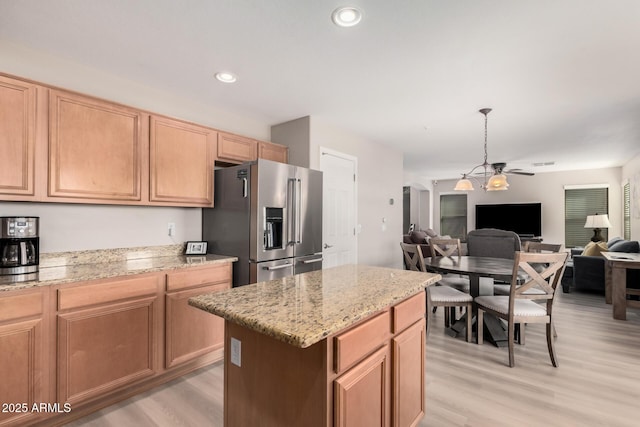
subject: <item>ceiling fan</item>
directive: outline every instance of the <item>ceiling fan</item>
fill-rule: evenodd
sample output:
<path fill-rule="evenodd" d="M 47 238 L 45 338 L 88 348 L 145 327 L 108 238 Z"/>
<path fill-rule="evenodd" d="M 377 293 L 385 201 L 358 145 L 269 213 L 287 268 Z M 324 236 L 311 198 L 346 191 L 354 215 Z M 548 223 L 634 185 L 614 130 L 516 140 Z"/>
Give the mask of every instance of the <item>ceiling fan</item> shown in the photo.
<path fill-rule="evenodd" d="M 493 163 L 489 166 L 494 170 L 495 174 L 507 174 L 533 176 L 536 174 L 534 172 L 526 171 L 522 169 L 517 168 L 513 169 L 505 169 L 507 164 L 505 163 Z"/>
<path fill-rule="evenodd" d="M 506 170 L 506 163 L 489 163 L 487 160 L 487 116 L 491 109 L 489 108 L 484 108 L 479 110 L 485 117 L 484 162 L 474 167 L 457 182 L 454 190 L 461 191 L 468 191 L 473 190 L 473 185 L 469 178 L 476 180 L 475 176 L 481 176 L 485 179 L 480 183 L 480 187 L 486 191 L 492 191 L 507 190 L 509 185 L 506 178 L 506 174 L 516 174 L 520 175 L 533 176 L 534 173 L 518 169 L 512 169 Z"/>

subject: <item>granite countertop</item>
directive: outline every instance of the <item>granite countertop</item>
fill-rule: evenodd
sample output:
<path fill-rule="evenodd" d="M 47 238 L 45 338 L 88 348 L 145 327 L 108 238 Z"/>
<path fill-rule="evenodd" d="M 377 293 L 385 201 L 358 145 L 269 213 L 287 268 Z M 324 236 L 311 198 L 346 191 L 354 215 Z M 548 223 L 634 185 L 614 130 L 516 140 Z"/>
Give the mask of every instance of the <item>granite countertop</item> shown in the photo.
<path fill-rule="evenodd" d="M 364 319 L 421 291 L 442 277 L 437 274 L 359 265 L 347 265 L 338 267 L 290 276 L 285 278 L 234 288 L 224 291 L 200 295 L 189 299 L 189 304 L 247 328 L 267 335 L 297 347 L 305 348 Z"/>
<path fill-rule="evenodd" d="M 34 276 L 33 280 L 11 283 L 0 283 L 0 292 L 24 289 L 41 286 L 46 286 L 145 273 L 207 265 L 237 261 L 236 257 L 217 255 L 212 254 L 195 256 L 187 256 L 183 255 L 184 244 L 166 246 L 125 248 L 41 254 L 39 270 Z"/>

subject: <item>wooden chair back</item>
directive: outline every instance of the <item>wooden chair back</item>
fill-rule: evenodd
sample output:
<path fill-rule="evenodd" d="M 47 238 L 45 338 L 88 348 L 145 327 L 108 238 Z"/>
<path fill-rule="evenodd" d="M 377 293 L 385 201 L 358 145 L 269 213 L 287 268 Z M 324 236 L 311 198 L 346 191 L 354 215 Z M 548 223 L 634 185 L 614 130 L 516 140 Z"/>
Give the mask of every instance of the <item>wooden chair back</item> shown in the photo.
<path fill-rule="evenodd" d="M 460 239 L 452 239 L 432 238 L 429 240 L 429 244 L 432 258 L 433 257 L 441 256 L 446 257 L 450 257 L 453 255 L 462 255 L 461 244 Z"/>
<path fill-rule="evenodd" d="M 427 272 L 427 270 L 422 251 L 419 244 L 409 244 L 400 242 L 400 245 L 402 249 L 405 262 L 405 264 L 408 270 Z"/>
<path fill-rule="evenodd" d="M 526 241 L 523 246 L 524 252 L 535 253 L 544 253 L 542 252 L 551 253 L 555 253 L 560 252 L 563 248 L 563 244 L 558 244 L 546 243 L 540 242 Z"/>
<path fill-rule="evenodd" d="M 510 308 L 513 308 L 513 300 L 518 298 L 523 299 L 545 299 L 549 302 L 547 308 L 549 312 L 556 288 L 562 277 L 568 256 L 568 252 L 548 253 L 521 252 L 516 252 L 510 290 Z M 545 292 L 543 293 L 527 293 L 531 288 L 536 288 Z"/>

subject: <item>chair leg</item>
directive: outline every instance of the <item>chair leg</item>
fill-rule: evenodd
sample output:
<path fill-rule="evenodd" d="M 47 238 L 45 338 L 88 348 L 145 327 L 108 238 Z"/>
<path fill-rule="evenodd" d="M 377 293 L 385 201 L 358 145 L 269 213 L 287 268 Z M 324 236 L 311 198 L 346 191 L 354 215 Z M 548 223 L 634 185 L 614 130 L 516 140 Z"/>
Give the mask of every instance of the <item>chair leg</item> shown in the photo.
<path fill-rule="evenodd" d="M 552 364 L 554 367 L 558 367 L 558 363 L 553 342 L 554 340 L 552 336 L 553 334 L 553 325 L 551 322 L 546 324 L 546 331 L 548 348 L 550 357 Z"/>
<path fill-rule="evenodd" d="M 514 355 L 514 342 L 515 326 L 513 321 L 509 322 L 508 323 L 508 341 L 509 363 L 509 367 L 513 367 L 515 366 Z"/>
<path fill-rule="evenodd" d="M 449 307 L 444 307 L 444 315 L 445 327 L 450 327 L 450 312 Z"/>
<path fill-rule="evenodd" d="M 472 339 L 472 321 L 471 304 L 467 305 L 465 310 L 466 320 L 466 341 L 471 343 Z"/>
<path fill-rule="evenodd" d="M 477 324 L 477 344 L 483 344 L 483 317 L 484 313 L 482 309 L 478 309 L 476 318 Z"/>
<path fill-rule="evenodd" d="M 552 323 L 553 333 L 553 337 L 556 338 L 557 338 L 557 332 L 555 326 L 555 325 L 556 324 Z"/>
<path fill-rule="evenodd" d="M 518 344 L 520 345 L 524 345 L 525 343 L 525 323 L 520 323 L 516 325 L 518 329 Z"/>

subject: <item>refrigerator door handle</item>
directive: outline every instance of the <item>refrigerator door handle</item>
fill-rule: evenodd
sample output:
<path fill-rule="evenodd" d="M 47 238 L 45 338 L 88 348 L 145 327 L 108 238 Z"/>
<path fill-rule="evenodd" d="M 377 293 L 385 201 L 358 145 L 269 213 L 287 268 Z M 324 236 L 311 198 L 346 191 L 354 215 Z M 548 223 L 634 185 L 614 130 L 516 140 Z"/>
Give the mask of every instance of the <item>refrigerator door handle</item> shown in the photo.
<path fill-rule="evenodd" d="M 296 204 L 297 202 L 296 211 L 296 223 L 295 221 L 296 229 L 296 233 L 295 244 L 302 244 L 301 216 L 302 196 L 302 187 L 301 180 L 297 178 L 296 182 L 297 186 L 296 193 Z"/>
<path fill-rule="evenodd" d="M 294 265 L 290 263 L 286 263 L 288 264 L 284 264 L 275 266 L 265 266 L 261 268 L 264 270 L 271 271 L 284 269 L 285 268 L 291 267 Z"/>
<path fill-rule="evenodd" d="M 242 178 L 243 184 L 243 198 L 247 198 L 248 196 L 248 179 L 245 177 Z"/>
<path fill-rule="evenodd" d="M 296 178 L 289 178 L 287 184 L 287 204 L 291 207 L 288 210 L 288 224 L 287 229 L 288 237 L 287 235 L 288 244 L 292 245 L 296 243 L 296 222 L 297 217 L 296 208 Z"/>

